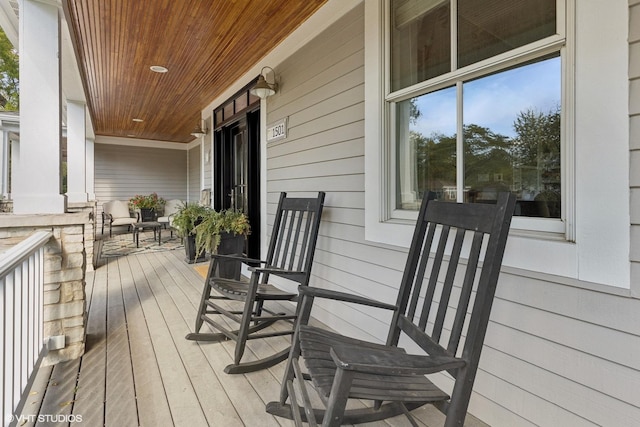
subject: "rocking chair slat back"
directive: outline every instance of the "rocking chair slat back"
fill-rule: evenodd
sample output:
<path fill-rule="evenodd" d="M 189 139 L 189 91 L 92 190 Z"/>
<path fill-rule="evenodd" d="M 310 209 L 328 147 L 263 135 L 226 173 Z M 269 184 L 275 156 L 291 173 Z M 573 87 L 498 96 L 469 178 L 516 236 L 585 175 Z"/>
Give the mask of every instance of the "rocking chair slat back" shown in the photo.
<path fill-rule="evenodd" d="M 506 232 L 500 233 L 501 223 L 494 223 L 492 212 L 497 208 L 493 205 L 468 204 L 464 205 L 439 201 L 434 201 L 422 205 L 426 212 L 419 215 L 424 221 L 416 226 L 397 302 L 399 309 L 390 329 L 387 345 L 397 345 L 401 333 L 406 333 L 421 347 L 429 353 L 440 352 L 454 356 L 458 354 L 460 343 L 466 341 L 470 343 L 477 341 L 472 334 L 485 334 L 486 324 L 483 320 L 490 312 L 495 286 L 484 286 L 483 283 L 491 283 L 490 278 L 497 273 L 494 266 L 500 266 L 502 259 L 502 251 L 497 249 L 506 244 Z M 482 254 L 484 262 L 480 278 L 476 277 Z M 470 306 L 476 288 L 480 289 L 472 306 Z M 505 205 L 506 194 L 497 203 Z M 419 334 L 425 334 L 429 339 L 420 338 Z M 433 347 L 436 342 L 440 349 Z M 465 326 L 469 327 L 465 336 Z"/>
<path fill-rule="evenodd" d="M 266 259 L 268 267 L 307 272 L 312 264 L 315 251 L 313 249 L 318 237 L 317 217 L 321 214 L 322 200 L 303 198 L 291 198 L 282 193 L 279 204 L 280 208 L 276 215 L 274 229 L 278 232 L 272 235 Z M 308 284 L 309 274 L 297 281 L 303 285 Z M 269 279 L 265 276 L 264 280 Z"/>
<path fill-rule="evenodd" d="M 456 230 L 456 236 L 455 241 L 448 265 L 447 272 L 440 297 L 440 301 L 433 328 L 432 337 L 436 340 L 440 339 L 446 316 L 449 302 L 453 288 L 455 275 L 457 271 L 457 267 L 460 256 L 465 231 L 460 229 Z M 442 240 L 446 240 L 449 236 L 444 235 Z"/>
<path fill-rule="evenodd" d="M 305 287 L 309 282 L 325 196 L 325 192 L 318 192 L 317 197 L 301 198 L 290 198 L 283 192 L 280 196 L 265 260 L 250 259 L 242 256 L 231 256 L 213 255 L 196 318 L 195 331 L 186 336 L 188 340 L 218 342 L 228 339 L 236 341 L 233 364 L 225 368 L 226 373 L 245 373 L 267 368 L 287 358 L 288 349 L 284 349 L 264 358 L 242 363 L 247 340 L 261 339 L 292 334 L 297 313 L 283 313 L 272 307 L 274 301 L 296 301 L 298 293 L 283 288 L 288 281 Z M 249 267 L 250 279 L 222 277 L 218 272 L 219 261 L 235 263 L 240 271 L 240 263 Z M 286 329 L 265 331 L 276 322 L 286 325 Z M 199 332 L 205 322 L 218 332 Z M 272 278 L 281 278 L 281 283 L 269 283 Z M 225 326 L 239 324 L 237 329 Z M 217 319 L 226 317 L 224 324 Z M 233 310 L 226 304 L 234 304 Z"/>

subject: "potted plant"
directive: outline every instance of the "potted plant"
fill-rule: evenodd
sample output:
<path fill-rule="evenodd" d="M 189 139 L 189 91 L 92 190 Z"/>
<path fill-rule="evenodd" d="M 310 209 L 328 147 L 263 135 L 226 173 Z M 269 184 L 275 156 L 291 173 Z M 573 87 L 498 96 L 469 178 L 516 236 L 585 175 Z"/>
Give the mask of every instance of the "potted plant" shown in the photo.
<path fill-rule="evenodd" d="M 166 201 L 154 192 L 148 195 L 137 195 L 130 199 L 130 204 L 133 210 L 140 209 L 141 218 L 141 222 L 157 221 L 156 220 L 158 216 L 158 211 L 163 208 Z"/>
<path fill-rule="evenodd" d="M 194 203 L 183 203 L 173 216 L 172 226 L 180 237 L 184 239 L 185 252 L 186 256 L 185 261 L 189 263 L 198 262 L 204 260 L 204 255 L 200 258 L 196 258 L 196 247 L 195 242 L 196 236 L 195 227 L 212 211 L 210 208 Z"/>
<path fill-rule="evenodd" d="M 200 223 L 194 227 L 196 236 L 195 242 L 197 255 L 205 252 L 223 254 L 243 254 L 246 236 L 250 234 L 250 226 L 247 216 L 240 211 L 234 210 L 225 210 L 221 211 L 209 210 Z M 219 277 L 238 279 L 240 274 L 240 263 L 220 260 L 219 263 Z"/>

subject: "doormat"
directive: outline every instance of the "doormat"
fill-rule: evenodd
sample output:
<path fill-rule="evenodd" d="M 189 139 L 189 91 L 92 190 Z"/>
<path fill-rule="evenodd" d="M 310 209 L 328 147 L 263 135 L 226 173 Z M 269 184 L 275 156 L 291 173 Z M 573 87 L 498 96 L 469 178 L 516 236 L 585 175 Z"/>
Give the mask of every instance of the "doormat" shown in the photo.
<path fill-rule="evenodd" d="M 139 247 L 136 247 L 136 244 L 131 233 L 116 235 L 102 240 L 102 245 L 100 253 L 100 257 L 105 258 L 126 256 L 127 255 L 141 254 L 153 252 L 158 252 L 185 248 L 180 239 L 176 234 L 172 237 L 167 229 L 166 234 L 162 232 L 162 244 L 158 246 L 158 241 L 154 237 L 153 231 L 141 231 L 139 237 Z"/>
<path fill-rule="evenodd" d="M 204 279 L 206 279 L 208 272 L 209 267 L 209 263 L 207 262 L 203 264 L 197 265 L 193 267 L 200 276 Z"/>

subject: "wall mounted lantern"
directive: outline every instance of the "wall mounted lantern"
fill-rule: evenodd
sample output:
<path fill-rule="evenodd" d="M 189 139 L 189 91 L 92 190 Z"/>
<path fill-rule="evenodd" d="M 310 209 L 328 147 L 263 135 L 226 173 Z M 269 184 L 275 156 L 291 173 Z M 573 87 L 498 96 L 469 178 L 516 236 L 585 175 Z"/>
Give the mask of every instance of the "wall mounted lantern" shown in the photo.
<path fill-rule="evenodd" d="M 260 99 L 264 99 L 275 94 L 277 89 L 277 85 L 275 77 L 275 71 L 270 67 L 266 66 L 262 68 L 262 69 L 255 85 L 251 90 L 250 88 L 250 93 L 254 95 L 259 97 Z M 273 76 L 273 83 L 267 83 L 265 70 L 270 70 Z"/>
<path fill-rule="evenodd" d="M 207 134 L 207 130 L 205 125 L 204 127 L 204 124 L 197 124 L 196 126 L 191 133 L 191 135 L 197 138 L 203 137 L 203 136 Z"/>

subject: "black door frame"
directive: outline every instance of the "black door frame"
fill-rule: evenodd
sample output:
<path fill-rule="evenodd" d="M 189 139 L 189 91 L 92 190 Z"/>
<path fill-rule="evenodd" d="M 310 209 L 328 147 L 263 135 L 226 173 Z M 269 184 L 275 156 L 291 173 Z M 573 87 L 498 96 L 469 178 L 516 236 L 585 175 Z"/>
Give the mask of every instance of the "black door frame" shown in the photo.
<path fill-rule="evenodd" d="M 247 203 L 248 217 L 252 233 L 248 236 L 247 255 L 253 258 L 260 258 L 260 212 L 261 208 L 260 203 L 260 110 L 257 108 L 239 115 L 214 131 L 214 179 L 212 195 L 213 209 L 220 210 L 231 208 L 231 192 L 234 179 L 234 160 L 233 137 L 237 134 L 238 128 L 242 126 L 246 126 L 247 150 Z"/>

